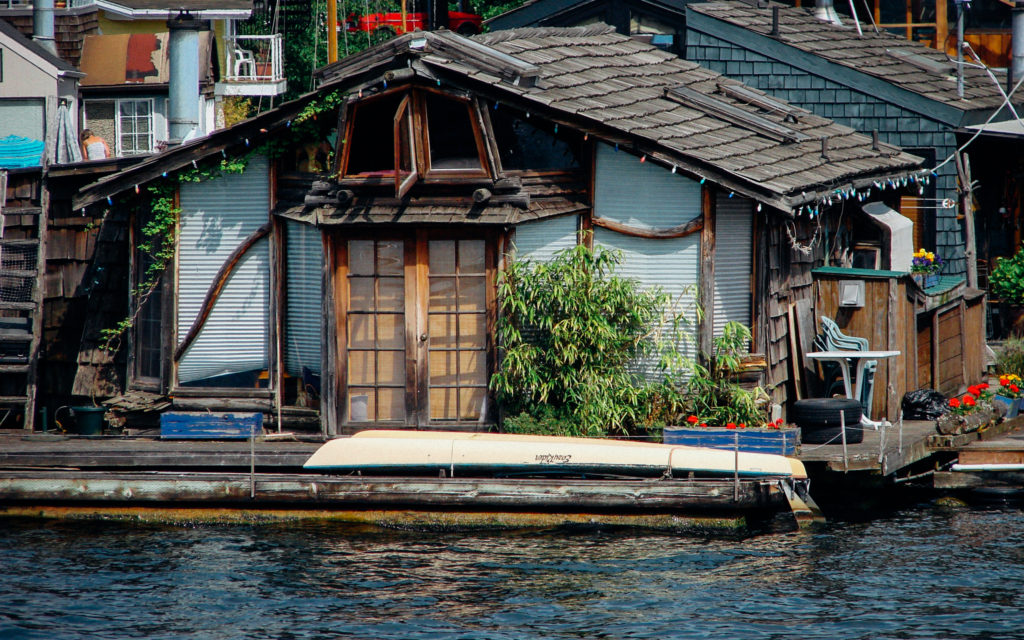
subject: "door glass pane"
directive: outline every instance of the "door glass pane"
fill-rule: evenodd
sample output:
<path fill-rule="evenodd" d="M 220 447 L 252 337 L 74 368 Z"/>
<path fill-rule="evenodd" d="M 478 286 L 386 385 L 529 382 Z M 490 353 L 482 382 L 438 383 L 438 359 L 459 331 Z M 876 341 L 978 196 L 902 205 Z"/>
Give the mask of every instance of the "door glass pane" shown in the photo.
<path fill-rule="evenodd" d="M 479 419 L 486 395 L 487 371 L 485 246 L 483 240 L 431 241 L 429 248 L 438 252 L 430 255 L 428 314 L 429 322 L 429 356 L 428 360 L 430 416 L 432 420 L 457 422 Z"/>
<path fill-rule="evenodd" d="M 384 241 L 377 243 L 377 271 L 379 275 L 400 276 L 403 274 L 404 261 L 403 256 L 404 243 L 398 241 L 388 242 Z"/>
<path fill-rule="evenodd" d="M 377 328 L 377 343 L 380 348 L 389 349 L 397 349 L 404 350 L 405 346 L 405 337 L 404 316 L 400 314 L 381 314 L 376 316 Z"/>
<path fill-rule="evenodd" d="M 479 240 L 464 240 L 459 242 L 459 271 L 463 274 L 471 274 L 469 273 L 483 274 L 485 270 L 485 246 L 483 241 Z"/>
<path fill-rule="evenodd" d="M 392 240 L 353 240 L 348 242 L 349 292 L 347 320 L 347 362 L 348 422 L 405 421 L 406 394 L 404 243 Z"/>
<path fill-rule="evenodd" d="M 431 275 L 449 275 L 456 273 L 456 260 L 455 251 L 456 243 L 453 241 L 430 241 L 428 246 L 429 252 L 429 267 Z"/>
<path fill-rule="evenodd" d="M 368 241 L 354 240 L 349 242 L 349 272 L 353 275 L 372 275 L 374 271 L 374 245 L 373 241 Z"/>

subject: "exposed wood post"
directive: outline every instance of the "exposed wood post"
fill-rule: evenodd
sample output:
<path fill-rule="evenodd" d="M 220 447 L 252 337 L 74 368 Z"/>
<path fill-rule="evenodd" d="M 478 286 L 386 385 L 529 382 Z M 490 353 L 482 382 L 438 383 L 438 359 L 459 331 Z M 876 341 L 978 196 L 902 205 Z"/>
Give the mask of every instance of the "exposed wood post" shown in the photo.
<path fill-rule="evenodd" d="M 328 64 L 336 62 L 338 59 L 337 34 L 337 0 L 327 0 L 327 44 Z M 403 1 L 403 8 L 405 6 Z"/>
<path fill-rule="evenodd" d="M 714 319 L 713 302 L 714 280 L 715 213 L 715 194 L 709 186 L 705 185 L 701 189 L 703 224 L 701 231 L 701 266 L 699 276 L 699 301 L 703 312 L 699 330 L 699 348 L 701 352 L 710 356 L 712 352 Z"/>
<path fill-rule="evenodd" d="M 969 156 L 958 151 L 955 155 L 957 172 L 960 183 L 960 207 L 964 217 L 964 232 L 967 285 L 973 289 L 978 289 L 977 262 L 977 256 L 974 221 L 973 190 L 969 160 Z"/>
<path fill-rule="evenodd" d="M 934 310 L 932 317 L 932 359 L 931 363 L 932 373 L 932 388 L 936 390 L 940 390 L 940 354 L 939 350 L 940 346 L 939 335 L 939 310 Z"/>
<path fill-rule="evenodd" d="M 885 417 L 894 416 L 898 410 L 895 398 L 901 386 L 896 372 L 900 370 L 899 362 L 901 357 L 904 369 L 908 360 L 908 355 L 899 343 L 899 334 L 897 330 L 898 318 L 898 310 L 903 308 L 897 306 L 898 296 L 898 283 L 896 277 L 891 277 L 887 279 L 888 289 L 887 322 L 887 344 L 886 349 L 900 351 L 902 355 L 892 359 L 884 360 L 886 371 L 886 396 L 884 404 L 886 410 Z M 887 392 L 892 389 L 892 393 Z"/>
<path fill-rule="evenodd" d="M 961 373 L 964 386 L 970 385 L 972 381 L 968 378 L 967 357 L 967 337 L 966 333 L 967 329 L 965 319 L 965 303 L 962 297 L 957 306 L 958 315 L 961 353 Z"/>

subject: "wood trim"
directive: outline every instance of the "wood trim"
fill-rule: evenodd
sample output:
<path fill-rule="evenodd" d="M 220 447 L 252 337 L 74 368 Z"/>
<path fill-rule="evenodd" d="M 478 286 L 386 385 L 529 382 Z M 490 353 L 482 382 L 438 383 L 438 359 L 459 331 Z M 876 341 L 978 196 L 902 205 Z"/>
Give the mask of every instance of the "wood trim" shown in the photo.
<path fill-rule="evenodd" d="M 405 291 L 404 321 L 405 325 L 405 351 L 406 380 L 405 399 L 406 415 L 405 424 L 410 425 L 420 425 L 421 419 L 418 413 L 419 406 L 418 364 L 421 358 L 419 339 L 419 328 L 417 324 L 417 311 L 418 303 L 416 290 L 418 278 L 418 252 L 419 244 L 417 239 L 404 238 L 403 258 L 404 262 L 403 270 Z"/>
<path fill-rule="evenodd" d="M 703 311 L 699 328 L 699 350 L 705 354 L 712 355 L 714 318 L 713 303 L 714 280 L 715 226 L 716 213 L 715 194 L 709 186 L 701 186 L 701 200 L 702 216 L 687 223 L 684 227 L 691 226 L 696 228 L 688 231 L 685 236 L 697 230 L 701 231 L 700 248 L 701 261 L 699 277 L 699 304 Z M 667 237 L 683 237 L 681 234 Z"/>
<path fill-rule="evenodd" d="M 331 272 L 333 274 L 335 295 L 333 305 L 335 340 L 335 361 L 330 371 L 334 381 L 333 395 L 335 408 L 334 412 L 335 422 L 331 425 L 333 434 L 339 433 L 342 425 L 348 422 L 347 388 L 347 303 L 349 295 L 348 270 L 348 238 L 341 234 L 336 234 L 331 240 L 333 262 Z"/>
<path fill-rule="evenodd" d="M 485 234 L 484 238 L 485 248 L 485 302 L 486 306 L 485 333 L 485 344 L 486 354 L 485 369 L 488 381 L 491 375 L 496 371 L 498 352 L 496 336 L 497 312 L 497 293 L 496 289 L 498 270 L 498 239 L 492 234 Z M 497 415 L 489 409 L 495 402 L 493 394 L 488 384 L 488 388 L 485 392 L 487 401 L 480 417 L 480 422 L 491 423 L 489 415 Z"/>
<path fill-rule="evenodd" d="M 339 108 L 337 130 L 338 134 L 335 146 L 334 165 L 331 169 L 333 174 L 336 178 L 343 175 L 342 170 L 346 165 L 347 159 L 347 155 L 343 156 L 348 150 L 347 139 L 348 141 L 348 125 L 349 121 L 348 112 L 353 106 L 354 102 L 351 95 L 344 98 Z"/>
<path fill-rule="evenodd" d="M 643 229 L 600 217 L 592 215 L 591 220 L 592 225 L 614 231 L 629 236 L 647 239 L 670 239 L 686 237 L 705 228 L 705 215 L 696 217 L 686 223 L 675 227 L 663 229 Z"/>
<path fill-rule="evenodd" d="M 269 284 L 271 293 L 270 304 L 270 313 L 271 319 L 268 336 L 271 347 L 268 365 L 269 371 L 268 385 L 275 393 L 278 406 L 283 405 L 284 375 L 284 360 L 283 345 L 285 314 L 287 309 L 286 264 L 287 257 L 284 245 L 286 232 L 282 218 L 272 218 L 270 222 L 270 268 L 271 280 Z M 279 423 L 278 430 L 282 430 Z"/>
<path fill-rule="evenodd" d="M 429 335 L 425 341 L 420 339 L 421 335 L 427 335 L 429 323 L 428 307 L 429 291 L 429 232 L 420 228 L 416 233 L 415 242 L 415 279 L 416 295 L 413 300 L 413 322 L 416 345 L 414 353 L 416 376 L 418 384 L 414 387 L 417 405 L 417 426 L 424 428 L 430 426 L 429 387 Z"/>
<path fill-rule="evenodd" d="M 178 362 L 185 352 L 198 335 L 210 313 L 228 278 L 243 256 L 256 242 L 269 234 L 272 226 L 272 222 L 267 222 L 245 239 L 232 253 L 226 260 L 210 285 L 200 311 L 186 335 L 174 352 L 173 359 Z"/>
<path fill-rule="evenodd" d="M 500 161 L 500 152 L 497 143 L 493 125 L 486 105 L 481 98 L 478 97 L 473 100 L 474 109 L 482 135 L 483 140 L 490 165 L 490 172 L 494 179 L 498 179 L 504 177 L 505 173 Z"/>

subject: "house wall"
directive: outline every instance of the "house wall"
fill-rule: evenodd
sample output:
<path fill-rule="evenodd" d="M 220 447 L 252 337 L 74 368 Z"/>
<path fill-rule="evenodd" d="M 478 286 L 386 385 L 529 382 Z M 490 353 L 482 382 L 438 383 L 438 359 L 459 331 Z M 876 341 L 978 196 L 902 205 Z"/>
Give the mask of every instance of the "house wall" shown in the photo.
<path fill-rule="evenodd" d="M 691 24 L 687 37 L 687 59 L 801 107 L 867 134 L 877 129 L 881 141 L 901 147 L 911 152 L 924 148 L 933 150 L 935 160 L 941 162 L 956 150 L 956 134 L 946 125 L 921 114 L 884 101 L 875 96 L 852 89 L 826 77 L 808 72 L 782 60 L 777 60 L 712 35 L 694 30 Z M 957 219 L 957 209 L 949 209 L 928 209 L 928 214 L 934 213 L 934 227 L 927 230 L 926 238 L 934 238 L 934 248 L 947 262 L 945 274 L 962 275 L 966 270 L 962 225 Z M 929 188 L 934 188 L 934 195 L 925 190 L 925 197 L 957 199 L 955 165 L 951 162 L 938 169 Z"/>

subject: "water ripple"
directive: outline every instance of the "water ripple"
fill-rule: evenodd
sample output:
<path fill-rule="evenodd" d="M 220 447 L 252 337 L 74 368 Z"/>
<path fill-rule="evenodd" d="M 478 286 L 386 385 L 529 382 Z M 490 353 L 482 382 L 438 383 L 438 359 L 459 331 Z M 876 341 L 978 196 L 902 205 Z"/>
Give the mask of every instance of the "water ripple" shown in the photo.
<path fill-rule="evenodd" d="M 519 640 L 530 638 L 701 639 L 926 639 L 1020 638 L 1024 622 L 1024 598 L 1017 587 L 1024 576 L 1024 515 L 1017 509 L 974 510 L 922 507 L 867 523 L 837 523 L 815 533 L 768 535 L 740 540 L 598 531 L 503 534 L 433 534 L 374 531 L 326 523 L 299 525 L 164 527 L 126 524 L 0 520 L 0 639 L 183 638 L 335 638 Z"/>

